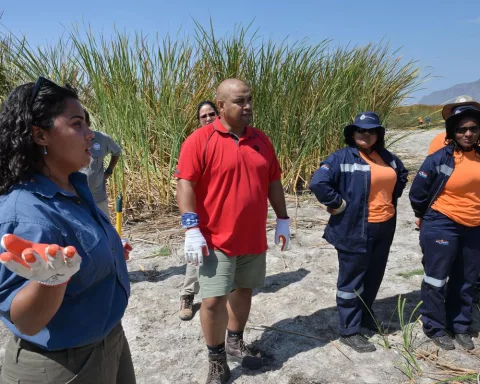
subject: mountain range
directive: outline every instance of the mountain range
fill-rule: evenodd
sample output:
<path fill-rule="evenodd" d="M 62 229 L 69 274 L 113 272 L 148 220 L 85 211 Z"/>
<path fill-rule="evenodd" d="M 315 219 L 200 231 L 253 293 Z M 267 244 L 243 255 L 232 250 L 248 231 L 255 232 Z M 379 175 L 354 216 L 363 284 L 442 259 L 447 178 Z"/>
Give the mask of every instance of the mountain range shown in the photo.
<path fill-rule="evenodd" d="M 480 100 L 480 80 L 476 80 L 478 81 L 468 83 L 458 84 L 446 89 L 433 92 L 421 98 L 418 103 L 426 105 L 439 105 L 444 104 L 448 102 L 453 102 L 455 98 L 461 95 L 467 95 L 471 96 L 475 100 Z"/>

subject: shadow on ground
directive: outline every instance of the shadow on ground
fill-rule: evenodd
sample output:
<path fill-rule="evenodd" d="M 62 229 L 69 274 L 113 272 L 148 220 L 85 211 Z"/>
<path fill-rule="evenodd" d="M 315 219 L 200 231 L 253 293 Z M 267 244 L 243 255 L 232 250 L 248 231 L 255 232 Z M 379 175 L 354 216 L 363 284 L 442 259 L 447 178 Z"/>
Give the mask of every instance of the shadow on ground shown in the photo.
<path fill-rule="evenodd" d="M 274 293 L 290 285 L 290 284 L 298 282 L 302 280 L 311 272 L 303 268 L 301 268 L 295 271 L 283 272 L 276 274 L 268 276 L 266 278 L 264 287 L 260 289 L 256 289 L 253 294 L 254 296 L 260 293 Z"/>
<path fill-rule="evenodd" d="M 278 330 L 265 330 L 260 339 L 252 343 L 266 353 L 264 360 L 265 365 L 261 371 L 249 371 L 239 366 L 232 369 L 232 375 L 233 381 L 242 375 L 255 375 L 263 372 L 280 370 L 288 360 L 301 353 L 325 346 L 331 341 L 338 339 L 338 313 L 336 307 L 329 307 L 317 311 L 308 316 L 297 316 L 279 321 L 270 326 Z M 400 329 L 399 320 L 397 309 L 399 295 L 377 300 L 374 304 L 373 308 L 378 321 L 388 324 L 389 333 L 394 332 Z M 421 301 L 419 290 L 401 295 L 402 302 L 405 298 L 404 319 L 407 323 L 417 304 Z M 419 316 L 418 311 L 413 317 L 415 319 Z M 287 332 L 297 333 L 292 334 Z"/>
<path fill-rule="evenodd" d="M 165 270 L 158 271 L 156 268 L 149 270 L 144 270 L 132 271 L 128 273 L 130 282 L 133 284 L 146 281 L 154 283 L 159 282 L 165 280 L 170 277 L 176 275 L 184 275 L 186 270 L 186 265 L 181 266 L 174 266 L 170 267 Z"/>

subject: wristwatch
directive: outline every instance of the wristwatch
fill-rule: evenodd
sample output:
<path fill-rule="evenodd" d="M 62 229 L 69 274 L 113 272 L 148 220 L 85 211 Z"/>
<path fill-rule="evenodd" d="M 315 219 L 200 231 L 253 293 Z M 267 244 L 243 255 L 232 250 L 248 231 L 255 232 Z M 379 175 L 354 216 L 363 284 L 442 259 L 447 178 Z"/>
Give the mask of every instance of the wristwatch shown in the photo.
<path fill-rule="evenodd" d="M 114 171 L 110 168 L 106 168 L 104 172 L 107 174 L 111 175 L 113 172 Z"/>

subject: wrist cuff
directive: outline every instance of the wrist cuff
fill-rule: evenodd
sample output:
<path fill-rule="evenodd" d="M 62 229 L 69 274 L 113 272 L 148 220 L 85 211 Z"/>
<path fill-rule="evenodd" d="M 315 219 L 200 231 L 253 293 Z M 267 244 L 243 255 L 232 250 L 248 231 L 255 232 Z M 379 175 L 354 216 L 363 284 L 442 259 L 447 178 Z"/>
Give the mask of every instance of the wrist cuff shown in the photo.
<path fill-rule="evenodd" d="M 181 215 L 181 223 L 182 227 L 186 229 L 194 227 L 197 227 L 199 224 L 199 219 L 197 214 L 192 212 L 187 212 Z"/>

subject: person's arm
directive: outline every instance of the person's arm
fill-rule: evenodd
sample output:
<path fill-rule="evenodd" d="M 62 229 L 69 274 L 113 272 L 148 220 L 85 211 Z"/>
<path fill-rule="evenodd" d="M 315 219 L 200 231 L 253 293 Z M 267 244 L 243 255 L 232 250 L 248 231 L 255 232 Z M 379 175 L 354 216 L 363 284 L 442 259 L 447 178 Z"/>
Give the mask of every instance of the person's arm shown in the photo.
<path fill-rule="evenodd" d="M 340 169 L 338 165 L 338 161 L 334 153 L 321 163 L 319 168 L 315 171 L 310 184 L 310 189 L 315 195 L 318 201 L 333 212 L 342 207 L 345 209 L 345 203 L 341 195 L 338 193 L 337 189 L 338 180 L 340 176 Z"/>
<path fill-rule="evenodd" d="M 120 155 L 112 155 L 108 166 L 105 171 L 105 178 L 106 178 L 110 177 L 113 173 L 114 169 L 118 162 L 120 158 Z"/>
<path fill-rule="evenodd" d="M 399 178 L 398 179 L 397 198 L 400 198 L 407 184 L 409 171 L 405 167 L 402 161 L 396 156 L 394 156 L 395 161 L 398 169 Z"/>
<path fill-rule="evenodd" d="M 196 183 L 188 180 L 182 179 L 178 179 L 177 184 L 177 203 L 181 214 L 188 212 L 194 213 L 196 208 L 195 199 L 195 193 L 194 188 Z"/>
<path fill-rule="evenodd" d="M 108 147 L 108 151 L 111 155 L 111 158 L 108 166 L 105 170 L 105 178 L 106 178 L 110 177 L 113 173 L 114 169 L 118 162 L 121 154 L 121 148 L 110 136 L 106 135 L 105 136 L 107 137 Z"/>
<path fill-rule="evenodd" d="M 48 324 L 57 312 L 61 305 L 63 300 L 67 284 L 52 286 L 43 285 L 37 281 L 27 279 L 13 272 L 1 263 L 0 270 L 0 314 L 15 325 L 19 331 L 27 335 L 32 336 L 36 334 Z M 40 225 L 28 223 L 11 223 L 0 226 L 0 235 L 11 233 L 35 243 L 52 244 L 60 244 L 62 241 L 61 234 L 50 228 Z M 22 245 L 21 249 L 25 249 Z"/>
<path fill-rule="evenodd" d="M 38 333 L 50 322 L 59 309 L 63 301 L 67 285 L 65 284 L 57 286 L 46 286 L 34 281 L 30 281 L 26 286 L 17 293 L 12 302 L 10 310 L 10 315 L 11 321 L 19 331 L 28 336 L 32 336 Z"/>
<path fill-rule="evenodd" d="M 411 205 L 416 217 L 421 219 L 425 213 L 430 203 L 430 191 L 438 175 L 432 155 L 430 155 L 424 161 L 412 183 L 410 190 L 409 197 Z"/>
<path fill-rule="evenodd" d="M 288 217 L 283 186 L 280 179 L 270 182 L 269 184 L 268 193 L 268 197 L 271 205 L 276 214 L 277 218 L 284 219 Z"/>

